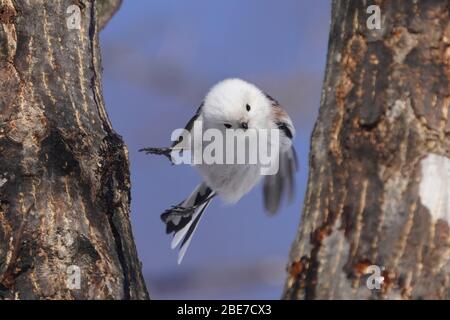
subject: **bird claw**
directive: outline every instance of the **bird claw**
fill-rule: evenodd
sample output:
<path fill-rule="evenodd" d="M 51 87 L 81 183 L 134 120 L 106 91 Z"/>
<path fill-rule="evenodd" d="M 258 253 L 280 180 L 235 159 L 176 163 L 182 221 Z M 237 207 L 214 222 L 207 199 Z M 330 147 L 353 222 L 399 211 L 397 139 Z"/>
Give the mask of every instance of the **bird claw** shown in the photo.
<path fill-rule="evenodd" d="M 152 154 L 159 155 L 163 155 L 168 158 L 172 165 L 174 164 L 171 156 L 172 148 L 164 148 L 150 147 L 146 147 L 148 148 L 144 148 L 137 150 L 140 152 L 145 152 L 145 154 Z"/>

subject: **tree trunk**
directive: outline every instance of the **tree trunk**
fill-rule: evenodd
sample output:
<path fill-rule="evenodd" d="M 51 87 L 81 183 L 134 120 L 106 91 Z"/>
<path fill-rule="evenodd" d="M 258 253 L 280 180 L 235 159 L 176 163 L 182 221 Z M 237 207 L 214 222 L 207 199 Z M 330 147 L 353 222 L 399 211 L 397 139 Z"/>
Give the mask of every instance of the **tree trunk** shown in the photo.
<path fill-rule="evenodd" d="M 39 1 L 35 0 L 0 0 L 0 249 L 0 299 L 144 299 L 148 297 L 134 243 L 129 219 L 130 205 L 130 184 L 128 154 L 121 138 L 113 130 L 105 110 L 101 87 L 101 68 L 98 38 L 99 28 L 103 26 L 120 4 L 119 0 L 102 1 L 95 11 L 97 2 L 82 0 Z M 78 29 L 74 9 L 68 10 L 72 4 L 81 10 Z"/>
<path fill-rule="evenodd" d="M 312 136 L 308 185 L 299 232 L 292 247 L 284 295 L 285 299 L 446 299 L 450 298 L 450 138 L 449 108 L 450 104 L 450 2 L 446 0 L 438 1 L 373 1 L 381 7 L 381 30 L 369 30 L 365 23 L 370 16 L 366 11 L 370 1 L 335 0 L 333 4 L 328 56 L 319 116 Z"/>

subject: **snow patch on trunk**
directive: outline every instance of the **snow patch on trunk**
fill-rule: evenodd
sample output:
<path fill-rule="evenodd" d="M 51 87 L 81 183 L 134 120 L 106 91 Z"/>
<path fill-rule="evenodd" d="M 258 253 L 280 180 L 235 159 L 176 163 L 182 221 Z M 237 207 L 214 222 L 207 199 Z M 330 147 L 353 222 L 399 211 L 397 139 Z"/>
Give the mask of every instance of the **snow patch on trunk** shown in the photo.
<path fill-rule="evenodd" d="M 435 154 L 429 153 L 421 162 L 421 166 L 422 178 L 419 187 L 419 194 L 421 202 L 429 211 L 434 220 L 442 219 L 450 223 L 450 203 L 449 199 L 450 191 L 450 158 Z"/>

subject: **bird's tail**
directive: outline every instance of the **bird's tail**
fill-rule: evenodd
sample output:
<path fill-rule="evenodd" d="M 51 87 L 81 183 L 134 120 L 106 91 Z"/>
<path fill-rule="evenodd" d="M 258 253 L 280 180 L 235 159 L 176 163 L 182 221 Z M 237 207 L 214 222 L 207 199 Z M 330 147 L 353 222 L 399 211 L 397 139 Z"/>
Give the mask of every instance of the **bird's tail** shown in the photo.
<path fill-rule="evenodd" d="M 173 239 L 171 243 L 172 250 L 180 244 L 178 258 L 178 264 L 180 264 L 184 256 L 203 213 L 208 206 L 215 194 L 205 183 L 200 183 L 195 189 L 189 197 L 178 205 L 164 212 L 161 216 L 162 221 L 166 224 L 166 234 L 173 233 Z M 192 208 L 183 212 L 183 208 Z"/>

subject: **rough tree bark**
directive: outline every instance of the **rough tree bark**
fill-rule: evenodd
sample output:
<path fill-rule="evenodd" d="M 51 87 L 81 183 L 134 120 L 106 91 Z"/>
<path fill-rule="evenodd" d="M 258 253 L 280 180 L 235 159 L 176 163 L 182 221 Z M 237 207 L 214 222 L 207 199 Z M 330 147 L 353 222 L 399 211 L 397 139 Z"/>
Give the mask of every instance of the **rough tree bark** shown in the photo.
<path fill-rule="evenodd" d="M 385 298 L 418 299 L 450 298 L 450 138 L 449 108 L 450 104 L 450 2 L 446 0 L 436 1 L 365 1 L 335 0 L 333 4 L 326 72 L 319 115 L 311 140 L 309 180 L 300 227 L 292 248 L 284 295 L 285 299 L 380 299 Z M 382 30 L 368 30 L 366 9 L 372 3 L 381 7 Z M 369 265 L 379 265 L 383 280 L 380 289 L 369 290 L 367 285 Z"/>
<path fill-rule="evenodd" d="M 105 25 L 120 4 L 119 0 L 95 2 L 84 0 L 0 0 L 0 299 L 144 299 L 148 297 L 134 243 L 129 219 L 130 205 L 130 182 L 127 150 L 120 137 L 113 130 L 105 110 L 101 87 L 101 68 L 98 38 L 99 28 Z M 67 7 L 75 4 L 81 9 L 80 29 L 69 29 L 67 23 Z M 80 288 L 77 290 L 76 270 L 78 266 L 80 273 Z"/>

